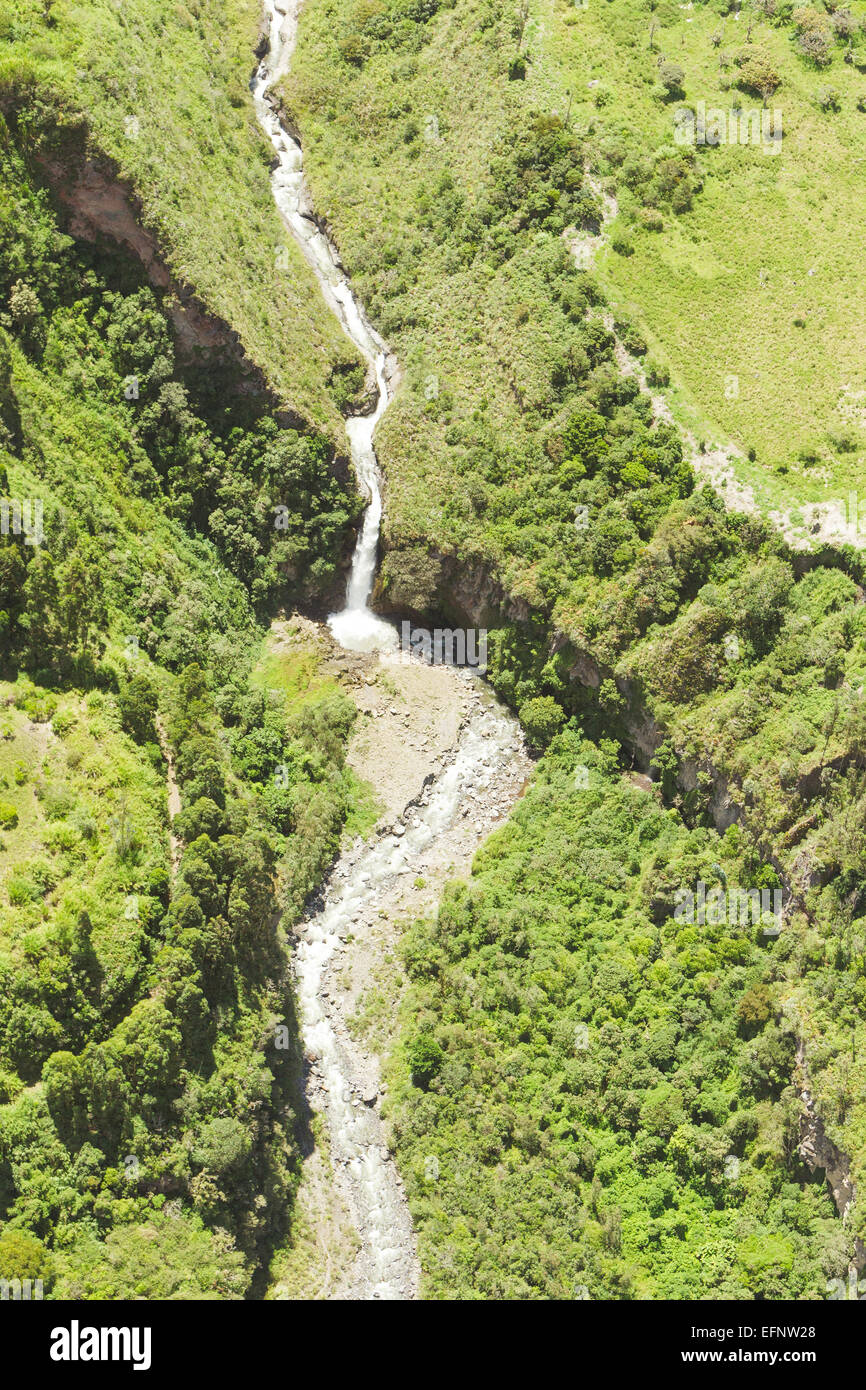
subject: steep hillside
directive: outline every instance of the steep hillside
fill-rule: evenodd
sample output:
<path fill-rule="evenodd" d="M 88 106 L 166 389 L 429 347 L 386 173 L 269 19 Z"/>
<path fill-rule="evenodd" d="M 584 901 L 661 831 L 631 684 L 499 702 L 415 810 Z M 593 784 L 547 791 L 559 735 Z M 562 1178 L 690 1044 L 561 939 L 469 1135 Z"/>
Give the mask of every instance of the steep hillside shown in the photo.
<path fill-rule="evenodd" d="M 99 1299 L 415 1296 L 468 1298 L 816 1299 L 866 1265 L 866 573 L 855 529 L 811 534 L 804 506 L 854 489 L 863 451 L 862 294 L 855 242 L 866 43 L 861 7 L 711 4 L 471 0 L 306 0 L 291 68 L 275 96 L 302 141 L 316 219 L 331 231 L 350 286 L 394 356 L 376 339 L 385 515 L 373 606 L 393 616 L 488 630 L 485 695 L 455 670 L 389 674 L 398 653 L 346 655 L 314 619 L 334 603 L 360 515 L 343 417 L 372 407 L 370 373 L 330 312 L 312 270 L 276 214 L 248 78 L 268 47 L 255 0 L 29 1 L 0 10 L 0 1277 L 42 1277 L 49 1297 Z M 679 137 L 696 105 L 782 111 L 776 146 L 693 144 Z M 375 775 L 381 809 L 351 766 Z M 530 779 L 517 715 L 538 763 Z"/>
<path fill-rule="evenodd" d="M 745 1206 L 742 1221 L 719 1222 L 708 1291 L 818 1297 L 864 1231 L 861 1198 L 842 1244 L 817 1237 L 830 1211 L 799 1155 L 801 1090 L 814 1091 L 827 1130 L 862 1182 L 864 921 L 862 690 L 866 657 L 858 536 L 804 557 L 752 513 L 773 503 L 786 509 L 849 485 L 862 442 L 854 415 L 836 418 L 840 370 L 852 378 L 861 310 L 847 250 L 839 261 L 852 293 L 820 281 L 832 311 L 786 328 L 787 288 L 756 332 L 762 294 L 738 295 L 754 253 L 782 283 L 824 186 L 840 181 L 839 217 L 854 189 L 848 155 L 814 182 L 814 143 L 856 130 L 861 23 L 771 11 L 726 20 L 772 50 L 791 109 L 781 155 L 674 142 L 672 106 L 698 99 L 719 57 L 709 17 L 611 4 L 593 11 L 469 4 L 415 6 L 311 0 L 285 102 L 303 131 L 312 186 L 362 294 L 409 370 L 378 437 L 389 486 L 379 605 L 490 627 L 490 680 L 542 747 L 563 727 L 618 743 L 620 767 L 652 775 L 652 794 L 713 857 L 708 871 L 652 865 L 634 930 L 658 942 L 641 961 L 614 934 L 611 967 L 647 984 L 665 953 L 698 945 L 679 940 L 672 893 L 695 890 L 736 842 L 747 857 L 723 873 L 735 890 L 781 892 L 785 928 L 740 941 L 738 965 L 708 940 L 684 974 L 702 973 L 731 1033 L 720 1046 L 686 1038 L 676 965 L 660 985 L 660 1014 L 679 1029 L 676 1054 L 644 1081 L 655 1088 L 670 1065 L 677 1121 L 670 1131 L 647 1114 L 626 1122 L 574 1100 L 565 1131 L 628 1147 L 636 1131 L 665 1142 L 684 1123 L 723 1143 L 722 1117 L 690 1091 L 694 1067 L 720 1079 L 736 1030 L 747 1044 L 725 1075 L 725 1110 L 742 1117 L 750 1139 L 729 1152 L 749 1167 L 737 1192 L 716 1185 L 710 1151 L 692 1171 L 656 1146 L 644 1172 L 671 1185 L 667 1205 Z M 599 944 L 580 935 L 581 882 L 551 942 L 545 881 L 558 882 L 563 849 L 542 816 L 526 830 L 526 852 L 556 865 L 537 883 L 491 848 L 468 891 L 410 951 L 402 1095 L 391 1112 L 426 1243 L 429 1292 L 566 1296 L 572 1280 L 606 1294 L 687 1297 L 688 1277 L 627 1233 L 637 1177 L 591 1159 L 573 1175 L 576 1211 L 594 1178 L 594 1219 L 618 1207 L 624 1235 L 608 1241 L 593 1227 L 559 1245 L 557 1197 L 535 1187 L 535 1166 L 568 1167 L 567 1149 L 540 1141 L 554 1093 L 576 1094 L 556 1019 L 587 1020 Z M 682 247 L 726 237 L 719 199 L 741 209 L 769 188 L 785 190 L 795 236 L 770 239 L 741 217 L 750 248 L 725 280 L 686 281 Z M 762 492 L 731 513 L 701 481 L 715 421 L 758 456 L 731 461 Z M 732 340 L 739 355 L 729 374 L 747 380 L 741 358 L 749 337 L 772 344 L 772 391 L 748 401 L 755 435 L 715 391 Z M 745 1219 L 796 1190 L 801 1211 L 773 1206 L 779 1254 L 764 1265 L 754 1251 L 771 1239 Z M 527 885 L 520 950 L 498 946 L 506 901 Z M 739 49 L 705 99 L 750 90 Z M 455 1152 L 475 1144 L 492 1186 L 458 1178 Z M 654 1008 L 645 998 L 617 1047 L 636 1047 Z M 839 114 L 819 91 L 825 67 L 840 71 Z M 466 1006 L 462 989 L 492 969 L 498 985 Z M 445 1192 L 425 1175 L 425 1154 L 451 1165 Z M 783 346 L 799 331 L 813 347 L 788 370 Z M 767 1103 L 775 1158 L 747 1113 Z M 693 63 L 688 80 L 667 71 L 675 43 Z M 807 30 L 829 35 L 817 60 L 799 39 Z M 720 336 L 703 298 L 712 290 L 729 330 Z M 737 1025 L 740 990 L 763 1001 Z M 558 948 L 573 953 L 562 978 L 547 967 Z M 528 1274 L 528 1231 L 543 1269 Z M 753 1072 L 756 1046 L 776 1079 Z M 509 1060 L 512 1043 L 544 1061 Z M 824 442 L 800 461 L 806 433 Z M 618 1018 L 631 1018 L 631 995 L 624 989 Z M 807 359 L 816 365 L 804 390 L 798 373 Z"/>
<path fill-rule="evenodd" d="M 158 149 L 152 132 L 180 133 L 179 85 L 160 79 L 157 52 L 188 75 L 185 101 L 210 68 L 205 40 L 186 11 L 171 10 L 187 45 L 162 26 L 157 4 L 129 16 L 114 7 L 44 7 L 3 19 L 9 49 L 0 120 L 0 464 L 2 468 L 0 854 L 0 1276 L 42 1277 L 48 1297 L 240 1298 L 260 1288 L 272 1249 L 289 1233 L 305 1132 L 299 1098 L 299 1056 L 285 932 L 329 864 L 360 795 L 343 757 L 355 710 L 300 639 L 290 650 L 261 650 L 268 615 L 292 599 L 319 601 L 337 586 L 350 525 L 359 513 L 328 373 L 355 360 L 321 308 L 298 261 L 289 264 L 296 302 L 271 313 L 273 227 L 266 167 L 237 70 L 215 106 L 225 109 L 207 178 L 194 179 L 191 155 L 208 143 L 193 130 L 185 162 L 168 137 Z M 138 26 L 142 82 L 167 100 L 150 102 L 151 136 L 121 168 L 113 73 Z M 96 76 L 66 92 L 82 44 Z M 213 202 L 213 235 L 200 215 L 202 190 Z M 240 15 L 231 62 L 240 64 L 244 16 Z M 253 254 L 240 257 L 236 238 L 249 233 Z"/>
<path fill-rule="evenodd" d="M 343 442 L 338 410 L 345 394 L 345 372 L 359 360 L 323 303 L 312 274 L 273 206 L 267 179 L 271 153 L 256 122 L 247 90 L 262 22 L 258 0 L 202 0 L 189 6 L 153 0 L 130 7 L 110 0 L 89 0 L 85 4 L 28 1 L 0 7 L 0 100 L 5 110 L 22 111 L 22 134 L 30 154 L 41 160 L 78 233 L 116 238 L 140 255 L 158 288 L 185 296 L 193 293 L 222 321 L 294 415 L 324 429 L 336 441 Z M 164 255 L 173 282 L 155 260 Z"/>
<path fill-rule="evenodd" d="M 286 87 L 289 107 L 304 129 L 309 172 L 317 204 L 329 217 L 353 275 L 409 369 L 403 394 L 383 426 L 381 447 L 391 485 L 389 533 L 395 542 L 417 530 L 439 542 L 496 532 L 496 503 L 488 494 L 494 467 L 514 488 L 543 486 L 536 451 L 541 433 L 569 396 L 598 393 L 597 374 L 611 354 L 581 329 L 586 294 L 562 283 L 561 247 L 571 247 L 583 268 L 593 256 L 624 346 L 649 359 L 651 383 L 670 386 L 666 405 L 692 433 L 698 468 L 737 477 L 748 504 L 808 535 L 808 504 L 837 502 L 836 535 L 862 543 L 856 492 L 863 458 L 863 298 L 856 237 L 866 153 L 866 33 L 862 5 L 793 11 L 791 3 L 640 6 L 633 0 L 578 6 L 542 1 L 525 6 L 466 0 L 450 5 L 314 0 L 305 10 L 296 65 Z M 769 108 L 779 112 L 780 143 L 753 142 L 745 113 L 762 111 L 761 72 Z M 709 111 L 711 144 L 682 140 L 679 112 Z M 717 466 L 700 454 L 725 451 Z M 618 201 L 619 216 L 597 236 Z"/>

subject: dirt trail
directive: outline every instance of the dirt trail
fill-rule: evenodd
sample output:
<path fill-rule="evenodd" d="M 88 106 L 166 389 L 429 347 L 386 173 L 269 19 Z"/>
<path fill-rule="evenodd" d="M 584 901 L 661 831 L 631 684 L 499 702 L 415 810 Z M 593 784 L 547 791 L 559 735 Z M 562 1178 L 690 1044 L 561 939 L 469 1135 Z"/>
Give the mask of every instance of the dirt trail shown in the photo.
<path fill-rule="evenodd" d="M 849 544 L 866 549 L 866 537 L 846 514 L 844 499 L 830 499 L 784 510 L 768 510 L 766 519 L 779 531 L 792 549 L 805 550 L 821 543 Z M 754 515 L 763 514 L 752 487 L 738 476 L 737 467 L 747 461 L 744 452 L 730 440 L 702 447 L 691 431 L 679 426 L 685 456 L 698 477 L 708 482 L 729 509 Z M 587 170 L 587 182 L 602 204 L 601 230 L 595 235 L 570 227 L 562 234 L 578 268 L 592 270 L 597 254 L 606 241 L 606 229 L 619 212 L 616 198 L 606 191 L 597 177 Z M 636 376 L 642 392 L 650 397 L 654 417 L 673 424 L 674 418 L 665 396 L 650 388 L 641 361 L 628 351 L 613 327 L 613 313 L 603 314 L 604 325 L 615 335 L 614 355 L 621 374 Z"/>

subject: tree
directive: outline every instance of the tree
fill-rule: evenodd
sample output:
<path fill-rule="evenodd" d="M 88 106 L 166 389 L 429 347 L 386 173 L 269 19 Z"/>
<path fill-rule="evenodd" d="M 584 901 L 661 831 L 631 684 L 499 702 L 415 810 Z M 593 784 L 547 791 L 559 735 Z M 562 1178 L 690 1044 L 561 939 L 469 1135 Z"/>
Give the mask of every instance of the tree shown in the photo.
<path fill-rule="evenodd" d="M 54 672 L 64 678 L 93 660 L 102 648 L 100 633 L 108 623 L 104 591 L 102 558 L 90 538 L 75 546 L 67 559 L 58 563 L 47 549 L 41 547 L 28 564 L 23 594 L 23 611 L 18 619 L 23 638 L 22 662 L 31 669 Z"/>
<path fill-rule="evenodd" d="M 417 1034 L 407 1046 L 407 1058 L 413 1082 L 425 1089 L 439 1070 L 444 1059 L 444 1053 L 438 1042 L 430 1034 Z"/>
<path fill-rule="evenodd" d="M 518 53 L 522 46 L 525 29 L 529 15 L 529 4 L 528 0 L 522 0 L 516 13 L 515 26 L 515 36 L 517 43 Z"/>
<path fill-rule="evenodd" d="M 28 1233 L 12 1228 L 5 1228 L 0 1235 L 0 1281 L 27 1280 L 33 1281 L 40 1279 L 45 1280 L 49 1274 L 50 1266 L 48 1253 L 40 1241 Z"/>
<path fill-rule="evenodd" d="M 794 26 L 798 34 L 798 45 L 804 56 L 819 66 L 827 66 L 831 60 L 831 39 L 827 28 L 825 15 L 811 6 L 805 6 L 794 11 L 793 18 Z"/>
<path fill-rule="evenodd" d="M 798 45 L 803 55 L 816 65 L 821 67 L 829 65 L 831 61 L 830 43 L 828 37 L 823 33 L 817 30 L 811 30 L 799 35 Z"/>
<path fill-rule="evenodd" d="M 238 1120 L 231 1117 L 218 1117 L 208 1122 L 202 1130 L 192 1150 L 193 1162 L 219 1177 L 241 1167 L 249 1157 L 251 1145 L 251 1137 Z"/>
<path fill-rule="evenodd" d="M 157 695 L 148 677 L 143 674 L 137 674 L 122 686 L 117 697 L 124 729 L 137 743 L 141 744 L 156 741 L 154 718 L 157 707 Z"/>
<path fill-rule="evenodd" d="M 679 65 L 663 59 L 659 64 L 658 71 L 659 82 L 665 93 L 665 99 L 675 99 L 682 98 L 685 94 L 684 82 L 685 76 L 683 68 Z"/>
<path fill-rule="evenodd" d="M 552 696 L 540 696 L 529 700 L 520 707 L 519 717 L 531 741 L 539 747 L 545 747 L 562 727 L 565 721 L 565 714 Z"/>
<path fill-rule="evenodd" d="M 738 83 L 744 90 L 757 92 L 762 98 L 765 105 L 780 85 L 781 77 L 767 54 L 761 51 L 753 53 L 741 64 Z"/>

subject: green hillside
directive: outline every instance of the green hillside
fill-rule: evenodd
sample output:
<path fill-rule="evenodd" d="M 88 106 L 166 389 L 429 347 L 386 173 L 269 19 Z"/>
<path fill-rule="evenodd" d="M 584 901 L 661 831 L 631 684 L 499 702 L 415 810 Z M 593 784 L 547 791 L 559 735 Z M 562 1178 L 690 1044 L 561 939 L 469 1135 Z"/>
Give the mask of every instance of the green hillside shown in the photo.
<path fill-rule="evenodd" d="M 272 151 L 257 124 L 247 90 L 260 30 L 260 10 L 256 0 L 205 0 L 188 6 L 159 0 L 128 6 L 109 0 L 25 2 L 0 6 L 0 100 L 5 109 L 24 110 L 28 150 L 54 160 L 54 184 L 67 195 L 74 189 L 78 163 L 84 153 L 111 161 L 112 172 L 132 186 L 139 223 L 154 235 L 178 286 L 189 288 L 237 334 L 251 361 L 262 369 L 288 409 L 342 442 L 334 373 L 358 360 L 323 302 L 311 270 L 283 227 L 270 197 L 268 172 Z"/>
<path fill-rule="evenodd" d="M 335 852 L 357 791 L 342 762 L 354 710 L 335 686 L 316 677 L 314 656 L 266 656 L 260 651 L 270 613 L 291 599 L 318 600 L 333 588 L 358 504 L 331 438 L 311 423 L 337 421 L 321 366 L 338 342 L 318 301 L 279 322 L 256 283 L 256 258 L 243 264 L 233 252 L 247 180 L 253 181 L 259 253 L 270 207 L 263 159 L 244 108 L 227 124 L 221 164 L 227 216 L 210 242 L 195 219 L 196 245 L 167 214 L 161 234 L 200 292 L 217 286 L 210 306 L 231 316 L 270 368 L 255 322 L 267 323 L 272 347 L 303 340 L 306 374 L 292 384 L 285 360 L 268 383 L 227 352 L 190 354 L 163 286 L 152 287 L 130 247 L 70 234 L 46 180 L 46 162 L 79 155 L 80 117 L 49 79 L 50 46 L 72 53 L 66 16 L 49 11 L 40 76 L 26 80 L 13 53 L 0 123 L 0 402 L 3 487 L 0 782 L 0 1209 L 0 1273 L 41 1275 L 51 1297 L 239 1298 L 260 1287 L 271 1251 L 290 1229 L 299 1169 L 298 1058 L 285 933 Z M 182 165 L 163 147 L 173 184 L 152 167 L 157 193 L 141 194 L 191 219 L 194 189 Z M 87 40 L 94 67 L 106 82 L 124 17 L 106 5 L 104 46 Z M 289 427 L 276 421 L 280 391 L 311 418 Z M 135 20 L 157 47 L 157 6 Z M 213 257 L 220 240 L 235 277 L 228 284 Z M 108 118 L 108 97 L 91 111 L 93 131 Z M 200 35 L 188 49 L 206 71 Z M 210 278 L 196 270 L 195 256 L 208 256 Z M 73 12 L 93 24 L 98 7 Z M 309 351 L 321 323 L 321 353 Z M 174 795 L 181 809 L 168 829 Z"/>
<path fill-rule="evenodd" d="M 822 1300 L 866 1237 L 866 603 L 859 537 L 809 538 L 805 505 L 857 492 L 864 450 L 863 292 L 858 257 L 866 135 L 866 9 L 837 5 L 531 0 L 307 0 L 281 103 L 301 136 L 314 206 L 331 230 L 357 295 L 398 359 L 397 392 L 375 435 L 386 504 L 374 605 L 392 615 L 489 629 L 489 685 L 521 722 L 538 765 L 507 819 L 435 907 L 412 913 L 401 940 L 362 945 L 365 986 L 346 1036 L 375 1020 L 387 1087 L 365 1080 L 352 1102 L 396 1157 L 418 1240 L 422 1297 L 474 1299 Z M 358 710 L 309 632 L 341 592 L 361 509 L 342 420 L 362 391 L 360 363 L 275 210 L 248 85 L 262 28 L 255 0 L 29 1 L 0 11 L 0 1279 L 41 1276 L 49 1299 L 277 1299 L 331 1286 L 362 1246 L 331 1174 L 325 1112 L 310 1124 L 291 970 L 291 930 L 348 840 L 370 835 L 380 805 L 346 760 Z M 781 145 L 682 143 L 683 110 L 781 111 Z M 805 1093 L 857 1194 L 844 1218 L 802 1143 L 816 1136 Z M 382 715 L 409 724 L 396 684 L 356 670 L 371 747 Z M 683 916 L 701 885 L 724 915 Z M 402 727 L 381 760 L 420 755 Z M 458 679 L 437 720 L 461 724 Z M 733 477 L 725 497 L 706 484 L 724 465 Z"/>

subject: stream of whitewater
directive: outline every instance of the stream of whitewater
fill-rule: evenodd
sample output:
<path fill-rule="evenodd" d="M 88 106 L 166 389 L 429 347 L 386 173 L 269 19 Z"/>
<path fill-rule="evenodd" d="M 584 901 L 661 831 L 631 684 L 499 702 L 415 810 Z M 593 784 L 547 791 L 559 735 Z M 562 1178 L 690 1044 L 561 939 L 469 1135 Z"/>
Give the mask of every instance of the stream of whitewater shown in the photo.
<path fill-rule="evenodd" d="M 525 781 L 528 764 L 518 724 L 468 671 L 452 670 L 455 701 L 468 699 L 469 712 L 447 766 L 403 813 L 402 822 L 369 844 L 343 855 L 326 883 L 322 905 L 300 924 L 294 960 L 304 1048 L 311 1069 L 310 1102 L 324 1114 L 335 1175 L 360 1238 L 360 1249 L 338 1297 L 409 1299 L 417 1297 L 420 1272 L 404 1188 L 387 1146 L 378 1107 L 378 1068 L 352 1037 L 332 997 L 337 987 L 330 975 L 347 949 L 356 949 L 371 921 L 399 901 L 406 875 L 434 874 L 465 851 L 467 816 L 471 811 L 487 829 L 505 814 Z M 346 428 L 357 478 L 369 497 L 352 562 L 344 609 L 327 620 L 335 639 L 348 650 L 382 652 L 384 660 L 396 660 L 396 630 L 368 607 L 375 576 L 382 507 L 380 477 L 372 440 L 375 428 L 390 401 L 389 352 L 356 299 L 341 267 L 338 251 L 316 223 L 304 177 L 301 145 L 282 124 L 268 92 L 288 69 L 296 38 L 301 0 L 265 0 L 270 43 L 251 83 L 256 113 L 273 146 L 278 161 L 272 175 L 273 196 L 285 224 L 313 268 L 327 302 L 354 344 L 375 371 L 379 394 L 373 413 L 347 418 Z"/>

